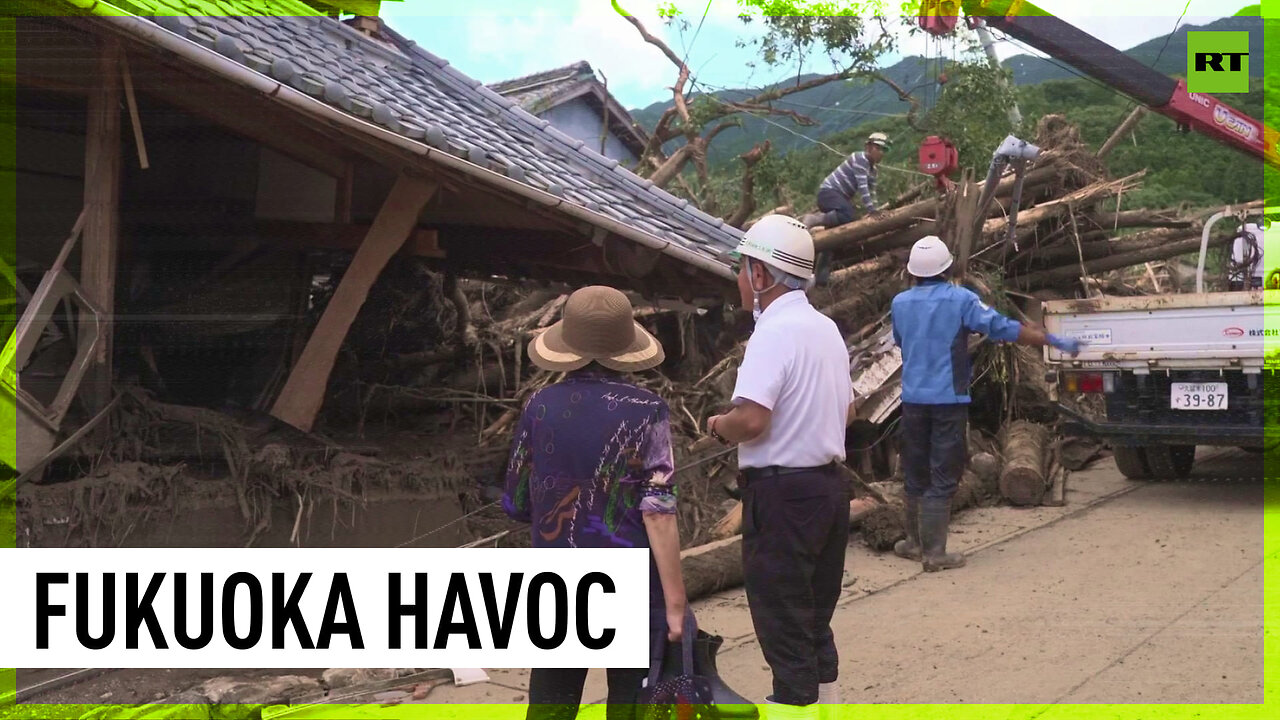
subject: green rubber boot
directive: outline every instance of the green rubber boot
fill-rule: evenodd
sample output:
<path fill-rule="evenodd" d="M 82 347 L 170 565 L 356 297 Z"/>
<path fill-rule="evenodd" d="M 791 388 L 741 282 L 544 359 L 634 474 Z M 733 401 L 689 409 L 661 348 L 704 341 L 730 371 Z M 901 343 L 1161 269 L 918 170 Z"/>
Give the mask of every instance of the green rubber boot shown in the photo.
<path fill-rule="evenodd" d="M 896 555 L 905 559 L 922 561 L 922 549 L 920 539 L 920 498 L 915 496 L 906 495 L 904 526 L 906 531 L 906 538 L 896 542 L 893 549 Z"/>

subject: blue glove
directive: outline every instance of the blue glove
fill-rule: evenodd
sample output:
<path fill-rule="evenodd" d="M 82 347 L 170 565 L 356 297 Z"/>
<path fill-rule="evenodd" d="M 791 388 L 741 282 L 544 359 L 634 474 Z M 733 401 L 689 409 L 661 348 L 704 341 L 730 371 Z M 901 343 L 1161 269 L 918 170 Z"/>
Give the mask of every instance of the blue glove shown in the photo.
<path fill-rule="evenodd" d="M 1048 343 L 1055 348 L 1071 355 L 1076 355 L 1085 343 L 1077 338 L 1069 337 L 1064 337 L 1053 334 L 1048 334 L 1047 339 Z"/>

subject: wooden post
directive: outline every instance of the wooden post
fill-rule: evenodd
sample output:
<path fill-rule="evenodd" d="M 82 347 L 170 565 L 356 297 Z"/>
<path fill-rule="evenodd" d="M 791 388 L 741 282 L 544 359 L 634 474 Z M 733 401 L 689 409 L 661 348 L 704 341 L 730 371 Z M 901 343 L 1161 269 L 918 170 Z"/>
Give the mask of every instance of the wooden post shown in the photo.
<path fill-rule="evenodd" d="M 1147 111 L 1147 107 L 1139 105 L 1131 112 L 1099 149 L 1096 154 L 1099 159 L 1105 158 L 1122 138 L 1132 130 Z"/>
<path fill-rule="evenodd" d="M 350 224 L 352 220 L 352 203 L 354 183 L 354 164 L 346 161 L 344 174 L 338 180 L 336 189 L 334 222 L 340 224 Z"/>
<path fill-rule="evenodd" d="M 438 187 L 433 183 L 401 175 L 394 185 L 342 279 L 271 411 L 273 416 L 304 431 L 310 431 L 321 406 L 329 377 L 339 350 L 370 289 L 388 261 L 402 246 L 417 222 L 420 212 Z"/>
<path fill-rule="evenodd" d="M 962 175 L 961 181 L 955 189 L 957 196 L 955 207 L 955 223 L 957 256 L 955 276 L 958 281 L 963 281 L 967 271 L 967 266 L 973 247 L 974 237 L 977 229 L 975 225 L 979 199 L 981 192 L 978 185 L 974 180 L 972 168 L 966 168 Z"/>
<path fill-rule="evenodd" d="M 88 99 L 84 192 L 85 218 L 80 281 L 87 294 L 105 314 L 97 356 L 85 377 L 82 393 L 91 413 L 106 406 L 111 396 L 112 370 L 112 325 L 114 317 L 114 290 L 118 249 L 119 202 L 121 165 L 121 114 L 120 110 L 121 52 L 119 44 L 109 40 L 103 45 L 98 65 L 98 76 Z"/>

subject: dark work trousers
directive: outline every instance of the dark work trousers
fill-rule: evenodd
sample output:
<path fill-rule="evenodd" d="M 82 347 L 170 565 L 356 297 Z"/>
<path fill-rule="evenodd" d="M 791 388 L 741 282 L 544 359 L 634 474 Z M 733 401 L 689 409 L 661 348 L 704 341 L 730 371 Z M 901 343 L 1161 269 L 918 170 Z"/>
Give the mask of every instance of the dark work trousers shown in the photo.
<path fill-rule="evenodd" d="M 834 467 L 829 470 L 815 470 L 749 481 L 743 492 L 743 561 L 746 593 L 755 632 L 773 675 L 773 702 L 791 705 L 807 705 L 817 702 L 819 683 L 835 682 L 838 674 L 838 655 L 830 622 L 841 591 L 849 528 L 849 503 L 851 496 L 847 481 Z"/>
<path fill-rule="evenodd" d="M 536 668 L 531 670 L 529 683 L 530 693 L 526 720 L 573 720 L 577 715 L 588 670 L 572 668 Z M 607 720 L 633 720 L 637 714 L 637 704 L 642 681 L 647 677 L 648 670 L 644 668 L 607 670 L 608 692 L 606 714 Z"/>
<path fill-rule="evenodd" d="M 838 191 L 830 188 L 823 188 L 818 190 L 817 201 L 819 209 L 828 213 L 828 221 L 831 226 L 845 224 L 853 221 L 858 213 L 848 198 Z M 833 212 L 836 222 L 830 223 Z"/>
<path fill-rule="evenodd" d="M 967 460 L 967 434 L 968 404 L 920 404 L 902 403 L 900 427 L 900 454 L 905 476 L 905 493 L 916 497 L 951 498 L 955 493 Z"/>

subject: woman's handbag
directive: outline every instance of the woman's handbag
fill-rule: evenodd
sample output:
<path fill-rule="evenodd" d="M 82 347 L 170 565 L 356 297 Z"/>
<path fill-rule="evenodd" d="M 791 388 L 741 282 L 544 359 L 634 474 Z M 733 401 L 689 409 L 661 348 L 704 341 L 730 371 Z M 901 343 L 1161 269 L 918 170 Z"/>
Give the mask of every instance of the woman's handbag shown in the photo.
<path fill-rule="evenodd" d="M 718 675 L 715 666 L 714 657 L 723 639 L 698 630 L 692 613 L 687 613 L 682 641 L 664 643 L 661 659 L 655 658 L 640 693 L 641 710 L 638 714 L 639 720 L 719 720 L 731 718 L 755 719 L 759 717 L 757 708 L 725 685 Z"/>

